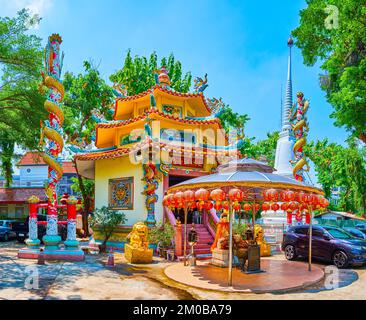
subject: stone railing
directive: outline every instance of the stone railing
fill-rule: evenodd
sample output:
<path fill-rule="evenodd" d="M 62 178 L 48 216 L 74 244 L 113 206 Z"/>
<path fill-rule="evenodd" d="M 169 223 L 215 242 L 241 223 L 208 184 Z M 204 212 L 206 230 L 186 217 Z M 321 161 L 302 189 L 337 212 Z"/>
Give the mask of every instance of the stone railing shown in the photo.
<path fill-rule="evenodd" d="M 207 220 L 206 225 L 211 235 L 215 238 L 217 226 L 217 224 L 219 221 L 219 219 L 216 214 L 215 210 L 211 210 L 210 212 L 207 212 Z"/>

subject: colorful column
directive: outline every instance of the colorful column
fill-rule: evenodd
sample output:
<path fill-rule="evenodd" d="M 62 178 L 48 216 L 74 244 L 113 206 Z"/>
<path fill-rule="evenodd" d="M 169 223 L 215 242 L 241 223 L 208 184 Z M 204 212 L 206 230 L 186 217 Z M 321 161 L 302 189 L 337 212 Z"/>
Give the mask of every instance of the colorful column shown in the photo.
<path fill-rule="evenodd" d="M 70 249 L 74 249 L 78 247 L 79 243 L 76 239 L 76 209 L 77 199 L 74 197 L 70 197 L 67 201 L 67 239 L 64 243 L 67 248 Z"/>
<path fill-rule="evenodd" d="M 64 96 L 64 88 L 60 80 L 63 59 L 63 55 L 60 54 L 60 45 L 63 41 L 58 34 L 54 34 L 49 37 L 47 47 L 46 45 L 45 60 L 46 74 L 43 74 L 44 79 L 43 83 L 48 89 L 47 99 L 43 105 L 49 114 L 49 119 L 42 124 L 41 140 L 40 144 L 44 144 L 43 139 L 44 135 L 47 139 L 47 144 L 43 155 L 43 159 L 48 166 L 48 183 L 45 191 L 48 198 L 47 225 L 47 230 L 43 240 L 48 249 L 56 248 L 62 239 L 58 234 L 57 189 L 57 185 L 63 174 L 62 169 L 62 162 L 59 156 L 63 149 L 64 144 L 62 136 L 62 128 L 64 117 L 61 107 L 61 103 Z"/>
<path fill-rule="evenodd" d="M 39 197 L 33 196 L 28 199 L 29 207 L 29 237 L 26 241 L 26 244 L 31 247 L 37 247 L 40 245 L 40 241 L 38 238 L 38 228 L 37 221 L 38 204 L 40 201 Z"/>

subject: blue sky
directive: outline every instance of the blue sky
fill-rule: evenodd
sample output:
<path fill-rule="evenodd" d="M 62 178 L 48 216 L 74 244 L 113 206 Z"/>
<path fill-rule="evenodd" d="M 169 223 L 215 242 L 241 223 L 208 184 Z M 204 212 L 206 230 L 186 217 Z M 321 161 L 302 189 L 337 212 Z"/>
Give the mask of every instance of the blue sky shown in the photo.
<path fill-rule="evenodd" d="M 126 52 L 130 47 L 133 54 L 148 55 L 155 50 L 160 57 L 171 52 L 182 62 L 184 70 L 190 70 L 194 76 L 201 76 L 208 72 L 209 86 L 205 92 L 206 96 L 222 97 L 235 111 L 248 114 L 251 118 L 246 127 L 246 134 L 260 139 L 265 137 L 266 132 L 280 129 L 281 84 L 285 88 L 288 49 L 286 43 L 290 31 L 298 25 L 299 20 L 298 11 L 306 5 L 304 0 L 264 0 L 260 2 L 251 0 L 225 1 L 206 0 L 164 1 L 79 0 L 75 1 L 63 0 L 0 0 L 0 15 L 14 15 L 16 11 L 23 7 L 27 7 L 44 17 L 35 32 L 44 39 L 53 32 L 61 34 L 64 40 L 62 47 L 65 52 L 64 71 L 68 70 L 76 73 L 82 71 L 82 61 L 90 59 L 100 65 L 99 69 L 105 79 L 122 65 Z M 318 84 L 319 67 L 304 67 L 299 49 L 293 48 L 293 73 L 294 93 L 300 89 L 311 102 L 311 107 L 308 113 L 310 128 L 309 139 L 321 139 L 327 137 L 332 141 L 343 143 L 347 135 L 344 129 L 334 127 L 333 120 L 329 118 L 332 108 L 327 104 Z"/>

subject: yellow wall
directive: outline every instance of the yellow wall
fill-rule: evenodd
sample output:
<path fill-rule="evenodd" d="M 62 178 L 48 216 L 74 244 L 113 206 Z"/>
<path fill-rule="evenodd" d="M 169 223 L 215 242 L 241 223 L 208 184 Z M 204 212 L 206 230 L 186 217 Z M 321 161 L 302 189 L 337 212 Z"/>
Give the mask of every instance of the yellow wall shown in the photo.
<path fill-rule="evenodd" d="M 134 177 L 134 201 L 133 210 L 120 210 L 126 214 L 127 220 L 126 225 L 132 225 L 140 221 L 145 221 L 147 217 L 147 210 L 145 206 L 145 201 L 146 197 L 141 193 L 145 184 L 142 180 L 143 176 L 142 164 L 132 164 L 128 156 L 118 158 L 99 160 L 95 162 L 95 202 L 96 208 L 100 208 L 103 206 L 108 206 L 109 192 L 109 179 L 129 177 Z M 163 189 L 162 182 L 160 182 L 159 187 L 156 193 L 159 197 L 158 201 L 155 205 L 155 217 L 158 222 L 162 221 L 163 215 L 162 199 L 163 197 Z"/>

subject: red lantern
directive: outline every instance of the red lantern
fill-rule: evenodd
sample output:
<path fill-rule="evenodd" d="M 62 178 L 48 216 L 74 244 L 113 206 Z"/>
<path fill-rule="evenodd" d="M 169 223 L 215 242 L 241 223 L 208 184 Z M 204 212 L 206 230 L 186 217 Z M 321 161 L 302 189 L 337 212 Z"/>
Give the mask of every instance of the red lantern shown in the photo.
<path fill-rule="evenodd" d="M 195 193 L 195 196 L 196 200 L 203 201 L 207 201 L 209 199 L 209 195 L 210 195 L 209 191 L 203 188 L 198 189 Z"/>
<path fill-rule="evenodd" d="M 283 211 L 287 211 L 288 209 L 288 204 L 286 203 L 282 203 L 281 206 L 281 210 Z"/>
<path fill-rule="evenodd" d="M 268 203 L 263 203 L 262 206 L 262 208 L 264 211 L 268 211 L 270 208 L 270 204 Z"/>
<path fill-rule="evenodd" d="M 172 205 L 174 201 L 174 194 L 168 194 L 167 196 L 167 200 L 170 205 Z"/>
<path fill-rule="evenodd" d="M 246 212 L 248 212 L 252 210 L 252 206 L 248 203 L 245 203 L 243 206 L 243 210 Z"/>
<path fill-rule="evenodd" d="M 254 207 L 253 208 L 255 212 L 259 211 L 261 207 L 260 204 L 256 204 L 252 206 Z"/>
<path fill-rule="evenodd" d="M 229 203 L 230 202 L 226 201 L 224 202 L 223 203 L 223 207 L 225 210 L 229 210 Z"/>
<path fill-rule="evenodd" d="M 222 203 L 217 201 L 214 205 L 214 207 L 216 211 L 220 211 L 222 208 Z"/>
<path fill-rule="evenodd" d="M 282 193 L 281 194 L 281 200 L 286 202 L 290 202 L 295 200 L 295 192 L 294 192 L 290 190 L 287 190 Z"/>
<path fill-rule="evenodd" d="M 231 189 L 230 188 L 229 195 L 229 199 L 233 201 L 239 201 L 239 202 L 243 200 L 244 196 L 244 192 L 242 190 L 235 188 Z"/>
<path fill-rule="evenodd" d="M 263 197 L 264 201 L 271 201 L 271 200 L 269 192 L 270 189 L 266 190 L 263 192 Z"/>
<path fill-rule="evenodd" d="M 279 210 L 280 208 L 280 207 L 278 203 L 274 203 L 272 204 L 271 205 L 271 210 L 273 210 L 275 212 Z"/>
<path fill-rule="evenodd" d="M 305 199 L 306 195 L 304 192 L 300 191 L 298 194 L 298 200 L 296 200 L 300 203 L 305 203 Z"/>
<path fill-rule="evenodd" d="M 236 211 L 240 211 L 241 207 L 240 203 L 237 202 L 233 204 L 233 209 Z"/>
<path fill-rule="evenodd" d="M 163 199 L 163 204 L 164 206 L 168 206 L 168 197 L 166 194 Z"/>
<path fill-rule="evenodd" d="M 189 202 L 193 202 L 195 199 L 195 195 L 193 191 L 191 190 L 187 190 L 183 192 L 183 197 L 184 201 Z"/>
<path fill-rule="evenodd" d="M 267 190 L 267 196 L 269 199 L 269 201 L 273 201 L 275 202 L 279 200 L 279 192 L 275 189 L 271 189 Z"/>
<path fill-rule="evenodd" d="M 293 201 L 291 202 L 290 202 L 288 206 L 288 210 L 292 212 L 296 210 L 297 208 L 298 210 L 299 204 L 297 202 Z"/>
<path fill-rule="evenodd" d="M 200 201 L 197 203 L 197 207 L 199 211 L 203 211 L 201 210 L 205 209 L 205 202 L 204 201 Z"/>
<path fill-rule="evenodd" d="M 193 209 L 197 208 L 197 204 L 194 200 L 193 202 L 189 204 L 189 206 L 192 210 Z"/>
<path fill-rule="evenodd" d="M 215 190 L 211 191 L 210 196 L 212 200 L 217 201 L 221 201 L 225 200 L 226 196 L 226 194 L 223 190 L 218 188 L 219 189 L 213 189 Z"/>
<path fill-rule="evenodd" d="M 303 218 L 302 212 L 298 210 L 296 213 L 295 218 L 297 222 L 301 222 Z"/>
<path fill-rule="evenodd" d="M 310 215 L 311 214 L 307 213 L 305 215 L 305 222 L 306 224 L 310 224 Z"/>
<path fill-rule="evenodd" d="M 184 198 L 184 196 L 183 192 L 179 191 L 175 193 L 174 196 L 174 200 L 179 203 L 182 202 L 183 202 Z"/>
<path fill-rule="evenodd" d="M 288 212 L 287 215 L 287 224 L 292 224 L 292 213 Z"/>
<path fill-rule="evenodd" d="M 300 211 L 304 211 L 308 209 L 308 205 L 303 203 L 304 204 L 301 204 L 299 205 L 299 209 Z"/>
<path fill-rule="evenodd" d="M 213 203 L 211 201 L 207 201 L 209 202 L 206 202 L 205 207 L 205 209 L 210 210 L 213 208 Z"/>

